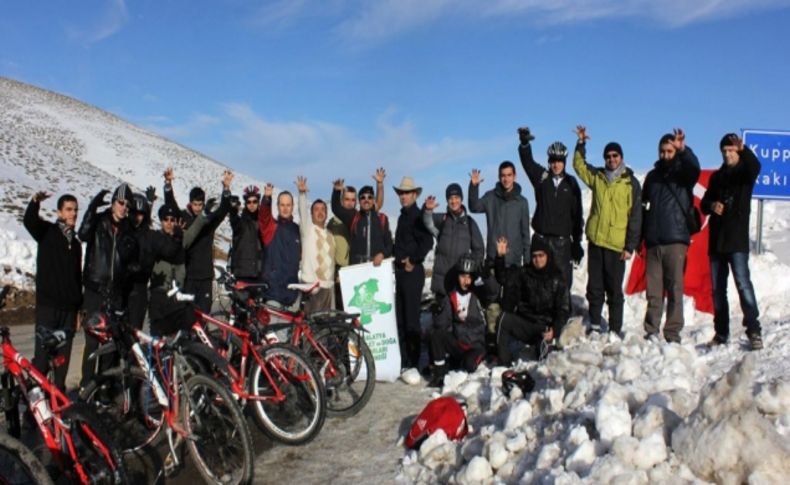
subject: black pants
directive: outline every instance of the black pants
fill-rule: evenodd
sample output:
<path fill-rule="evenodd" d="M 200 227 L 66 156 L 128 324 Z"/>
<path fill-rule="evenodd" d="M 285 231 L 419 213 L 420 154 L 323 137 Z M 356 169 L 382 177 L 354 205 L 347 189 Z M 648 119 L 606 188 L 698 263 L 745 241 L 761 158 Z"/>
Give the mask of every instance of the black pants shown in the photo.
<path fill-rule="evenodd" d="M 62 310 L 40 305 L 37 305 L 35 311 L 35 327 L 36 333 L 34 358 L 32 362 L 35 367 L 46 376 L 49 371 L 50 358 L 61 357 L 65 359 L 62 364 L 54 369 L 54 383 L 60 390 L 65 391 L 65 383 L 70 360 L 73 336 L 76 325 L 76 310 Z M 39 335 L 39 330 L 45 330 L 49 332 L 60 330 L 66 331 L 69 336 L 65 344 L 57 350 L 54 355 L 50 355 L 43 345 L 43 342 Z"/>
<path fill-rule="evenodd" d="M 182 291 L 187 294 L 193 294 L 195 298 L 193 304 L 205 313 L 211 313 L 212 301 L 212 287 L 213 279 L 192 279 L 187 277 L 184 283 L 184 287 Z"/>
<path fill-rule="evenodd" d="M 594 330 L 600 330 L 601 322 L 601 317 L 605 296 L 609 309 L 609 331 L 618 333 L 622 331 L 624 298 L 623 289 L 623 282 L 625 267 L 625 261 L 621 260 L 621 253 L 600 247 L 590 242 L 588 248 L 587 258 L 588 262 L 588 272 L 587 297 L 589 308 L 590 323 Z"/>
<path fill-rule="evenodd" d="M 81 368 L 82 372 L 80 386 L 83 387 L 89 383 L 95 375 L 97 366 L 101 370 L 107 369 L 111 367 L 115 358 L 107 356 L 100 359 L 98 363 L 89 359 L 90 355 L 98 349 L 99 341 L 86 332 L 85 337 L 85 343 Z M 96 291 L 86 287 L 83 294 L 83 302 L 82 309 L 87 317 L 96 312 L 106 311 L 104 307 L 106 298 Z M 125 309 L 126 307 L 122 297 L 117 296 L 112 298 L 111 308 L 115 309 Z"/>
<path fill-rule="evenodd" d="M 501 365 L 506 366 L 510 366 L 512 362 L 512 356 L 510 348 L 511 344 L 514 340 L 538 347 L 543 337 L 543 333 L 546 328 L 545 324 L 526 319 L 517 314 L 511 313 L 503 312 L 498 324 L 497 341 L 498 356 Z"/>
<path fill-rule="evenodd" d="M 450 358 L 450 368 L 460 368 L 473 373 L 485 355 L 485 349 L 474 347 L 455 338 L 453 334 L 443 329 L 437 329 L 431 334 L 430 343 L 430 353 L 432 362 L 443 361 L 449 354 Z"/>
<path fill-rule="evenodd" d="M 128 299 L 128 316 L 130 324 L 137 329 L 141 329 L 144 323 L 149 301 L 148 284 L 147 281 L 134 283 Z"/>
<path fill-rule="evenodd" d="M 397 269 L 395 274 L 396 278 L 396 314 L 401 357 L 401 368 L 418 367 L 421 350 L 421 325 L 420 320 L 422 292 L 425 281 L 425 273 L 422 264 L 417 264 L 410 273 L 402 269 Z"/>

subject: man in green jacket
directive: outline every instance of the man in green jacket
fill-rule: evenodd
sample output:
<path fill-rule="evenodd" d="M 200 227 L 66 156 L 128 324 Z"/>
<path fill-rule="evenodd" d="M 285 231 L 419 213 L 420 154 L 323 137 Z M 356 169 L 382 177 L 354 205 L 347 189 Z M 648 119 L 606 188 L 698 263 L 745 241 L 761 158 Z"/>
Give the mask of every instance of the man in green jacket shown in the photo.
<path fill-rule="evenodd" d="M 594 167 L 585 161 L 586 142 L 589 138 L 585 126 L 577 126 L 576 133 L 578 138 L 574 158 L 574 168 L 578 176 L 592 191 L 592 204 L 586 227 L 586 236 L 588 240 L 588 277 L 587 294 L 591 331 L 601 331 L 601 316 L 605 295 L 609 309 L 609 331 L 622 335 L 624 295 L 622 287 L 626 261 L 630 259 L 639 244 L 642 214 L 640 185 L 630 169 L 624 163 L 622 149 L 618 143 L 608 142 L 603 152 L 605 167 Z"/>

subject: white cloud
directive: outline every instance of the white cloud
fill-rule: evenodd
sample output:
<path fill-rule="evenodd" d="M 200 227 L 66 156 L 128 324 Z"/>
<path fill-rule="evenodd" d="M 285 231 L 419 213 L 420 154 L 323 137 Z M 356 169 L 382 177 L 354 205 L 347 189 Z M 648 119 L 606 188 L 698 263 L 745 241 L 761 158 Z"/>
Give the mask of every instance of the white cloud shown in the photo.
<path fill-rule="evenodd" d="M 76 27 L 71 26 L 66 28 L 67 35 L 72 39 L 88 45 L 98 42 L 110 37 L 120 31 L 127 22 L 129 18 L 129 14 L 124 0 L 109 0 L 94 19 L 85 21 L 88 26 Z"/>

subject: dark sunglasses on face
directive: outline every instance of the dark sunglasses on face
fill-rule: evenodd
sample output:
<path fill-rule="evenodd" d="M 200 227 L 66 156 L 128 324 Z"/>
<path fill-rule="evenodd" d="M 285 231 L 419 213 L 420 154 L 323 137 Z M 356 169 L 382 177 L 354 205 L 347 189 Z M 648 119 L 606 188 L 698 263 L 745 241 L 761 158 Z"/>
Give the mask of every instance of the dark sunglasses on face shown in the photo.
<path fill-rule="evenodd" d="M 253 204 L 257 204 L 259 203 L 258 199 L 250 199 L 246 200 L 246 202 L 247 205 Z"/>
<path fill-rule="evenodd" d="M 174 223 L 176 222 L 176 218 L 171 216 L 168 216 L 164 218 L 163 217 L 162 222 L 169 223 Z"/>
<path fill-rule="evenodd" d="M 364 195 L 360 195 L 359 199 L 362 200 L 372 200 L 374 199 L 373 195 L 366 194 Z"/>

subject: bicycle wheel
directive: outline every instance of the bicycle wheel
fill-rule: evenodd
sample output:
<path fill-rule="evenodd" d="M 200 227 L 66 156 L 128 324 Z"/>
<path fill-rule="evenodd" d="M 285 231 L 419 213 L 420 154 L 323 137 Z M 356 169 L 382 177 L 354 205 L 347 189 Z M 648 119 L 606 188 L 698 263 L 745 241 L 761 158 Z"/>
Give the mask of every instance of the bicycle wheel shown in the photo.
<path fill-rule="evenodd" d="M 53 483 L 45 468 L 32 452 L 23 444 L 11 436 L 4 433 L 0 433 L 0 484 L 5 485 L 17 484 L 46 485 L 52 485 Z"/>
<path fill-rule="evenodd" d="M 121 453 L 108 436 L 103 433 L 99 418 L 87 404 L 79 403 L 74 403 L 61 413 L 61 417 L 64 424 L 62 439 L 62 446 L 65 455 L 71 457 L 71 481 L 77 483 L 87 483 L 101 485 L 115 485 L 129 483 L 124 466 Z"/>
<path fill-rule="evenodd" d="M 321 429 L 326 418 L 326 406 L 324 386 L 317 372 L 300 353 L 293 348 L 281 343 L 258 349 L 264 368 L 256 360 L 250 371 L 250 393 L 257 397 L 248 401 L 254 408 L 256 421 L 267 436 L 282 443 L 290 445 L 304 444 L 314 439 Z"/>
<path fill-rule="evenodd" d="M 115 424 L 107 430 L 114 443 L 125 453 L 136 451 L 148 445 L 156 443 L 163 426 L 163 410 L 153 393 L 151 386 L 144 372 L 139 367 L 133 367 L 127 370 L 117 367 L 108 370 L 95 377 L 80 393 L 80 398 L 95 406 L 95 411 L 103 419 Z"/>
<path fill-rule="evenodd" d="M 313 334 L 316 346 L 306 338 L 303 339 L 303 350 L 315 367 L 320 369 L 326 389 L 328 415 L 334 417 L 348 417 L 356 414 L 363 409 L 372 396 L 375 386 L 376 373 L 375 362 L 368 346 L 363 337 L 348 324 L 332 323 L 310 328 L 317 331 Z"/>
<path fill-rule="evenodd" d="M 181 402 L 181 415 L 189 436 L 186 442 L 191 457 L 206 482 L 222 484 L 244 484 L 252 482 L 254 455 L 252 438 L 241 410 L 227 389 L 214 379 L 206 375 L 196 374 L 186 381 Z"/>

